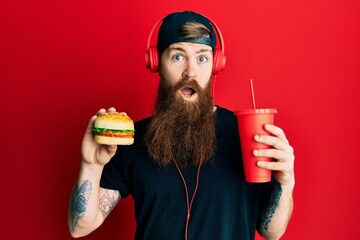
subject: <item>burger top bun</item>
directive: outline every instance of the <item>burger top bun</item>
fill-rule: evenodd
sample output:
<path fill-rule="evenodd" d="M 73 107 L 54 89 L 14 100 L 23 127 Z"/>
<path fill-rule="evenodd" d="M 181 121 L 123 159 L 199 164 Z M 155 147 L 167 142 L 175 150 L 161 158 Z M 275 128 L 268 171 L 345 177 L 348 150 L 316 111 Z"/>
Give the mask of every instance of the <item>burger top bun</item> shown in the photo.
<path fill-rule="evenodd" d="M 126 113 L 122 112 L 118 113 L 119 112 L 108 112 L 106 113 L 101 115 L 96 118 L 94 125 L 94 127 L 98 128 L 102 128 L 118 130 L 134 130 L 134 125 L 133 120 L 129 117 L 128 117 Z"/>

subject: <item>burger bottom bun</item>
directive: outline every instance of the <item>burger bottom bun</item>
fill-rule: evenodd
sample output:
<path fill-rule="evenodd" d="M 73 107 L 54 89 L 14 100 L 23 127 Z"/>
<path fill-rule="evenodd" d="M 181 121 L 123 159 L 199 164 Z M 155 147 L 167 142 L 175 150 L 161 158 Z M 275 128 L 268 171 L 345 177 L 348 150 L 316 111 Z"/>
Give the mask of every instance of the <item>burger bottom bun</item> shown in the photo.
<path fill-rule="evenodd" d="M 112 137 L 102 136 L 96 135 L 95 137 L 95 141 L 100 144 L 111 145 L 130 145 L 134 143 L 134 138 L 124 138 Z"/>

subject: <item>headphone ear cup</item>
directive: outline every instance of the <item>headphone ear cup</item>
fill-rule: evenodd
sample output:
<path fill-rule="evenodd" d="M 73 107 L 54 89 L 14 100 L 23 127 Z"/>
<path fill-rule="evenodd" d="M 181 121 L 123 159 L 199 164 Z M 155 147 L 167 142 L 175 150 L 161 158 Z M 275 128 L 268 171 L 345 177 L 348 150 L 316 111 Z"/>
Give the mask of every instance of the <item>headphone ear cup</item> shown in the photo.
<path fill-rule="evenodd" d="M 145 62 L 146 68 L 148 68 L 152 73 L 156 73 L 158 71 L 159 67 L 159 58 L 157 48 L 153 46 L 150 46 L 145 54 Z"/>
<path fill-rule="evenodd" d="M 225 68 L 226 61 L 226 57 L 220 49 L 216 49 L 213 59 L 213 66 L 212 71 L 213 75 L 215 75 L 217 74 Z"/>

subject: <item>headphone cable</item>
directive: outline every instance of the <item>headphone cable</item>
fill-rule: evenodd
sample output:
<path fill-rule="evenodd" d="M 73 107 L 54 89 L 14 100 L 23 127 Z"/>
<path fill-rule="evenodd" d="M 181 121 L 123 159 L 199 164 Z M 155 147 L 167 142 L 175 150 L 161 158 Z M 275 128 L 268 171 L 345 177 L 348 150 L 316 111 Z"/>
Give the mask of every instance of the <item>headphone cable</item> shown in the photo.
<path fill-rule="evenodd" d="M 197 170 L 196 183 L 193 195 L 192 196 L 191 201 L 189 201 L 189 195 L 187 185 L 184 177 L 173 155 L 174 154 L 171 154 L 172 160 L 174 163 L 179 173 L 183 183 L 185 189 L 187 208 L 187 212 L 185 230 L 185 240 L 189 239 L 188 238 L 188 227 L 190 218 L 190 214 L 193 202 L 194 199 L 197 192 L 199 181 L 200 170 L 202 163 L 202 158 L 200 162 Z"/>

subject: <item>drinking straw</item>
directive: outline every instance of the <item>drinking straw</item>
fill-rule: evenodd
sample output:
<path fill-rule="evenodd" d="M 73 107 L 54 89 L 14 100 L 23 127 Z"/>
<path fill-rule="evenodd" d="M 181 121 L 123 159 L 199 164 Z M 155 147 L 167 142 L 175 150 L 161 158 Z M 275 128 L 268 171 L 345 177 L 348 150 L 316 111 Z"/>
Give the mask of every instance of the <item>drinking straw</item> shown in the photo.
<path fill-rule="evenodd" d="M 254 91 L 252 79 L 250 79 L 250 85 L 252 98 L 253 108 L 256 109 L 256 105 L 255 100 Z"/>

